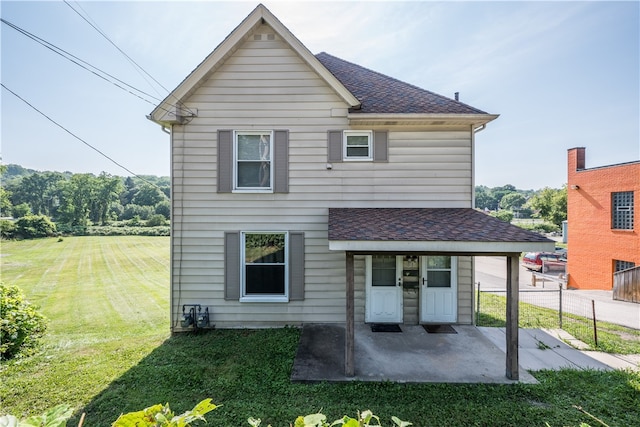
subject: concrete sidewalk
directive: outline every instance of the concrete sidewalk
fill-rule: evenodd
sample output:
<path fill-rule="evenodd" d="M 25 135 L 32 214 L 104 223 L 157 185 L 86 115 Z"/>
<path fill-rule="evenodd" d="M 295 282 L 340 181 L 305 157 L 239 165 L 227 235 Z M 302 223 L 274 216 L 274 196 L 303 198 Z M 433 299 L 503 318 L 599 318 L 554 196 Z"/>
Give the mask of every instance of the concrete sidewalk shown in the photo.
<path fill-rule="evenodd" d="M 589 353 L 577 350 L 565 344 L 547 331 L 520 329 L 519 365 L 519 381 L 506 379 L 505 328 L 479 328 L 469 325 L 454 325 L 455 334 L 430 334 L 420 325 L 401 325 L 402 332 L 372 332 L 369 324 L 357 324 L 355 332 L 355 377 L 344 376 L 344 356 L 345 330 L 343 324 L 306 324 L 303 329 L 291 376 L 293 382 L 305 382 L 389 381 L 407 383 L 536 383 L 535 378 L 527 371 L 549 369 L 592 369 L 607 370 L 624 367 L 639 367 L 632 358 L 623 366 L 617 366 L 610 360 L 604 357 L 592 357 Z"/>
<path fill-rule="evenodd" d="M 617 355 L 594 351 L 587 351 L 578 349 L 566 344 L 565 340 L 579 347 L 584 344 L 574 338 L 563 330 L 520 329 L 519 338 L 519 366 L 528 371 L 570 369 L 599 369 L 603 370 L 620 369 L 640 369 L 640 355 Z M 505 328 L 477 327 L 480 331 L 498 347 L 504 352 L 506 342 Z"/>

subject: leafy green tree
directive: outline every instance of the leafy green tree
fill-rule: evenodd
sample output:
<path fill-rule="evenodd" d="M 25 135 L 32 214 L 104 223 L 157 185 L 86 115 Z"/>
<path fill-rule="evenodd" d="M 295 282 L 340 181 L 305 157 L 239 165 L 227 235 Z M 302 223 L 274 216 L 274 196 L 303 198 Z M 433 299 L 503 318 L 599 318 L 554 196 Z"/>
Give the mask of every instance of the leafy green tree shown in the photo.
<path fill-rule="evenodd" d="M 164 200 L 155 205 L 155 213 L 158 214 L 163 215 L 166 219 L 170 219 L 171 213 L 171 205 L 169 200 Z"/>
<path fill-rule="evenodd" d="M 2 187 L 0 187 L 0 217 L 5 217 L 11 215 L 13 205 L 10 199 L 10 195 L 11 193 L 6 190 Z"/>
<path fill-rule="evenodd" d="M 492 195 L 489 189 L 485 186 L 476 186 L 475 191 L 475 207 L 479 209 L 486 210 L 484 209 L 492 210 L 492 206 L 494 205 L 494 200 Z"/>
<path fill-rule="evenodd" d="M 26 216 L 32 213 L 31 210 L 30 206 L 26 203 L 21 203 L 21 204 L 14 206 L 12 210 L 12 216 L 15 218 L 21 218 Z"/>
<path fill-rule="evenodd" d="M 96 177 L 91 174 L 74 174 L 70 180 L 63 183 L 62 188 L 63 197 L 62 204 L 58 211 L 62 222 L 72 226 L 88 226 L 90 222 L 89 216 L 92 204 L 97 194 L 97 186 Z"/>
<path fill-rule="evenodd" d="M 567 191 L 566 185 L 561 189 L 554 189 L 546 187 L 531 197 L 527 203 L 528 206 L 535 211 L 534 216 L 541 218 L 559 227 L 561 227 L 563 221 L 567 219 Z"/>
<path fill-rule="evenodd" d="M 128 220 L 132 219 L 137 216 L 139 219 L 146 220 L 152 215 L 153 215 L 154 211 L 153 207 L 149 206 L 142 206 L 134 204 L 130 204 L 125 207 L 122 217 L 123 220 Z"/>
<path fill-rule="evenodd" d="M 520 193 L 516 192 L 505 194 L 500 201 L 499 206 L 502 209 L 513 211 L 519 210 L 526 202 L 525 196 Z"/>
<path fill-rule="evenodd" d="M 131 203 L 138 190 L 137 186 L 135 182 L 132 177 L 127 177 L 124 181 L 124 189 L 120 196 L 120 203 L 125 206 Z"/>
<path fill-rule="evenodd" d="M 34 214 L 39 214 L 52 215 L 52 210 L 57 194 L 58 182 L 65 180 L 65 176 L 57 172 L 36 172 L 16 180 L 9 186 L 12 191 L 12 201 L 14 205 L 21 203 L 27 203 Z"/>
<path fill-rule="evenodd" d="M 161 201 L 165 199 L 165 197 L 158 187 L 147 184 L 143 184 L 139 189 L 139 190 L 133 198 L 132 203 L 143 206 L 154 206 Z"/>
<path fill-rule="evenodd" d="M 99 176 L 97 178 L 95 184 L 96 184 L 95 197 L 92 204 L 91 217 L 92 221 L 101 223 L 105 226 L 109 219 L 109 209 L 111 204 L 118 201 L 120 193 L 125 189 L 120 178 L 112 176 L 104 172 Z"/>

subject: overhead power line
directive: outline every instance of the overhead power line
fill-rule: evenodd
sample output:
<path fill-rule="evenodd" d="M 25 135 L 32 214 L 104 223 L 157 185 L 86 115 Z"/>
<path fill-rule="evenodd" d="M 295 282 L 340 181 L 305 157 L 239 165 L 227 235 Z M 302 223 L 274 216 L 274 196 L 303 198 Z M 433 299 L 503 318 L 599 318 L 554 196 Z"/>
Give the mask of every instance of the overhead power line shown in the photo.
<path fill-rule="evenodd" d="M 146 183 L 160 190 L 164 194 L 158 186 L 132 171 L 109 156 L 97 148 L 87 142 L 69 130 L 49 116 L 37 108 L 12 90 L 7 87 L 4 83 L 0 83 L 2 87 L 24 103 L 58 127 L 88 147 L 100 154 L 111 162 L 132 175 L 140 179 Z"/>
<path fill-rule="evenodd" d="M 78 57 L 51 43 L 29 32 L 0 17 L 1 22 L 50 50 L 98 77 L 104 80 L 150 104 L 155 106 L 156 104 L 140 95 L 141 94 L 154 99 L 157 101 L 161 101 L 160 99 L 137 88 L 110 74 L 94 66 Z M 116 81 L 109 80 L 106 76 Z M 122 85 L 126 86 L 127 88 L 123 87 Z"/>
<path fill-rule="evenodd" d="M 69 7 L 94 29 L 112 45 L 128 60 L 154 90 L 158 93 L 155 87 L 153 87 L 144 75 L 146 75 L 151 79 L 167 93 L 170 94 L 172 93 L 126 53 L 101 29 L 99 27 L 77 1 L 75 2 L 78 7 L 84 14 L 82 14 L 70 4 L 67 0 L 63 0 L 65 4 Z M 195 114 L 188 107 L 182 106 L 186 110 L 190 112 L 188 113 Z M 172 95 L 176 99 L 179 103 L 179 99 Z M 145 74 L 141 74 L 140 72 Z"/>

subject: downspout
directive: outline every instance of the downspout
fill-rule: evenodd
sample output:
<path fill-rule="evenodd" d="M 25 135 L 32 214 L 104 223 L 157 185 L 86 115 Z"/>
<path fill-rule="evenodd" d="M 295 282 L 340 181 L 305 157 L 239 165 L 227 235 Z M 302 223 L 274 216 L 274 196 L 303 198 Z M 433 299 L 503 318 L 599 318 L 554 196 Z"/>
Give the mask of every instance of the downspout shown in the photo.
<path fill-rule="evenodd" d="M 471 200 L 472 204 L 470 208 L 475 209 L 475 134 L 482 131 L 486 128 L 486 122 L 480 126 L 474 129 L 472 124 L 471 142 L 472 146 L 471 148 L 472 152 L 472 196 Z M 475 269 L 475 260 L 476 256 L 475 255 L 471 257 L 472 270 L 471 268 L 472 276 L 472 285 L 475 291 L 476 282 Z M 477 306 L 475 306 L 472 315 L 472 321 L 475 326 L 477 323 L 477 318 L 475 318 L 477 311 Z M 475 302 L 475 300 L 472 304 L 472 307 Z"/>

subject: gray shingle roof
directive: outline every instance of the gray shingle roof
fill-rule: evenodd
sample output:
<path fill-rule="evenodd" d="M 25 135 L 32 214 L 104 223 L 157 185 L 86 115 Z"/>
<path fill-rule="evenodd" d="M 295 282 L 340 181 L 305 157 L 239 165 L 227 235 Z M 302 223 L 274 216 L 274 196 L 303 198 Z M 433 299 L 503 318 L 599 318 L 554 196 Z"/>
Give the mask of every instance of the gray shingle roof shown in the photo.
<path fill-rule="evenodd" d="M 442 241 L 471 242 L 550 242 L 550 240 L 536 233 L 515 226 L 470 208 L 329 208 L 329 241 L 423 241 L 427 242 Z"/>
<path fill-rule="evenodd" d="M 487 113 L 458 101 L 445 97 L 349 62 L 323 52 L 314 56 L 361 102 L 361 108 L 351 112 L 368 113 L 406 114 L 410 113 L 423 114 L 487 114 Z"/>

